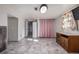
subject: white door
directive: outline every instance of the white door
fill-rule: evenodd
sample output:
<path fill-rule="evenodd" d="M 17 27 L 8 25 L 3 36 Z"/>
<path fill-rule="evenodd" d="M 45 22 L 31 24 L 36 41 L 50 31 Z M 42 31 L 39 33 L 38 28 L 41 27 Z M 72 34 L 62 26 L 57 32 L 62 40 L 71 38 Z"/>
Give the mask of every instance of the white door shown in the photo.
<path fill-rule="evenodd" d="M 37 36 L 37 29 L 38 31 L 37 26 L 37 22 L 33 22 L 33 38 L 36 38 Z"/>
<path fill-rule="evenodd" d="M 8 17 L 8 40 L 11 41 L 18 41 L 18 19 L 13 17 Z"/>

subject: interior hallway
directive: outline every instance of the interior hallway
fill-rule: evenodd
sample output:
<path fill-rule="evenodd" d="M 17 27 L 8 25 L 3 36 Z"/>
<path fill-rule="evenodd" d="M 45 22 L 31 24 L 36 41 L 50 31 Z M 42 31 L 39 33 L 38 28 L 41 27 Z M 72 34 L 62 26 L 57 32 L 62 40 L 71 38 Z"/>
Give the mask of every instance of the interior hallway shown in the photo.
<path fill-rule="evenodd" d="M 34 39 L 33 40 L 30 38 L 24 38 L 24 39 L 18 42 L 9 42 L 9 44 L 6 50 L 1 53 L 2 54 L 67 54 L 67 53 L 61 46 L 56 43 L 56 39 L 55 38 L 51 39 L 53 38 L 48 38 Z"/>

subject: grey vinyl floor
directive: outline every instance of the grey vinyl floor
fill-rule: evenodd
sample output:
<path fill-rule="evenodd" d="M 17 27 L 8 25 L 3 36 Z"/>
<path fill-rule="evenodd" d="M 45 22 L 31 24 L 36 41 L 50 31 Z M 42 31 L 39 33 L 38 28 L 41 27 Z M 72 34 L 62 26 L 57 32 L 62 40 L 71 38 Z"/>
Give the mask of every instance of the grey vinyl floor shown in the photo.
<path fill-rule="evenodd" d="M 3 54 L 67 54 L 67 53 L 60 45 L 56 43 L 56 39 L 54 38 L 40 38 L 36 39 L 32 38 L 24 38 L 18 42 L 9 42 L 7 48 L 7 49 L 0 53 Z"/>

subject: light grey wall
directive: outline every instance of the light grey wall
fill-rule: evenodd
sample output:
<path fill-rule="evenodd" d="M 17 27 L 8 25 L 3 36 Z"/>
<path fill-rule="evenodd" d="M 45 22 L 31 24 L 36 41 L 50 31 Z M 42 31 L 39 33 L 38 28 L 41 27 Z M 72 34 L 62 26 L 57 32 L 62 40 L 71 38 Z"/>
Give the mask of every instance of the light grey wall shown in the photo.
<path fill-rule="evenodd" d="M 58 32 L 62 31 L 61 26 L 62 26 L 61 23 L 62 19 L 63 21 L 62 17 L 58 17 L 55 21 L 55 28 L 56 32 Z"/>
<path fill-rule="evenodd" d="M 28 17 L 35 18 L 35 17 L 32 16 L 36 16 L 36 18 L 38 18 L 37 16 L 39 16 L 39 18 L 41 18 L 41 16 L 44 18 L 44 16 L 43 15 L 40 15 L 40 16 L 38 15 L 39 13 L 38 12 L 34 11 L 34 9 L 33 9 L 34 7 L 31 8 L 30 6 L 30 9 L 29 8 L 25 8 L 26 7 L 26 4 L 25 7 L 23 6 L 21 7 L 21 5 L 20 6 L 19 5 L 0 5 L 0 26 L 8 26 L 8 24 L 7 24 L 7 16 L 8 16 L 8 14 L 14 15 L 13 16 L 18 17 L 18 40 L 22 39 L 24 37 L 24 18 L 26 18 L 27 19 Z M 51 9 L 50 7 L 50 10 L 49 9 L 50 13 L 48 12 L 48 13 L 45 18 L 49 16 L 51 16 L 53 18 L 52 16 L 54 16 L 54 15 L 57 16 L 57 13 L 58 13 L 59 16 L 62 11 L 62 9 L 60 13 L 58 10 L 60 10 L 60 7 L 58 7 L 54 9 L 54 8 Z M 55 12 L 54 13 L 51 13 L 53 9 L 55 11 L 57 10 L 58 12 L 57 13 Z M 33 10 L 33 11 L 30 12 L 30 10 Z M 62 8 L 64 7 L 61 5 Z M 65 10 L 64 8 L 63 10 Z M 58 28 L 57 30 L 59 30 Z M 29 7 L 28 5 L 27 6 Z M 59 25 L 56 25 L 59 26 Z M 57 8 L 59 8 L 57 9 Z M 27 9 L 29 9 L 27 10 Z M 26 12 L 26 11 L 28 11 Z M 27 13 L 25 14 L 25 13 Z M 31 13 L 33 13 L 31 14 Z M 23 17 L 25 17 L 23 18 Z M 32 6 L 32 5 L 31 5 Z M 28 12 L 29 11 L 29 12 Z M 59 12 L 59 13 L 58 13 Z M 24 15 L 23 15 L 24 14 Z M 34 14 L 35 14 L 35 15 Z"/>
<path fill-rule="evenodd" d="M 9 14 L 13 16 L 18 18 L 18 40 L 22 39 L 24 36 L 24 19 L 19 13 L 21 12 L 17 13 L 19 12 L 15 9 L 17 9 L 16 6 L 12 5 L 0 5 L 0 26 L 8 26 L 8 18 Z M 8 33 L 7 32 L 7 34 L 8 34 Z M 8 37 L 8 36 L 7 35 L 7 37 Z"/>
<path fill-rule="evenodd" d="M 22 39 L 24 37 L 24 19 L 22 17 L 18 17 L 18 40 Z M 6 13 L 6 11 L 4 12 L 2 10 L 0 10 L 0 26 L 7 26 L 8 27 L 8 14 Z M 7 31 L 7 38 L 6 39 L 8 39 L 8 31 Z M 7 29 L 8 30 L 8 29 Z"/>
<path fill-rule="evenodd" d="M 38 34 L 37 30 L 38 32 L 37 23 L 36 21 L 34 22 L 33 23 L 33 38 L 37 38 Z"/>
<path fill-rule="evenodd" d="M 39 36 L 40 31 L 40 23 L 39 19 L 37 20 L 38 26 L 38 38 L 40 35 Z"/>
<path fill-rule="evenodd" d="M 53 28 L 54 34 L 53 32 L 54 36 L 52 37 L 56 37 L 56 26 L 57 28 L 56 24 L 56 20 L 53 20 L 53 26 L 52 24 Z"/>
<path fill-rule="evenodd" d="M 24 22 L 25 20 L 21 17 L 19 17 L 18 20 L 19 20 L 18 23 L 18 40 L 19 40 L 23 39 L 25 35 L 25 31 Z"/>
<path fill-rule="evenodd" d="M 7 26 L 7 17 L 6 13 L 2 12 L 0 12 L 0 26 Z"/>

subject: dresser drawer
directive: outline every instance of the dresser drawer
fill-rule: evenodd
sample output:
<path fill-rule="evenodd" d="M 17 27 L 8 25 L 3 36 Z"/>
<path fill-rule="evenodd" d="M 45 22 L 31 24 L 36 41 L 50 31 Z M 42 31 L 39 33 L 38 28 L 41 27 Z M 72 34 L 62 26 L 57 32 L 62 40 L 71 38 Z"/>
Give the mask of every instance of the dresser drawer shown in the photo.
<path fill-rule="evenodd" d="M 65 38 L 64 41 L 64 46 L 67 51 L 68 49 L 68 39 Z"/>

